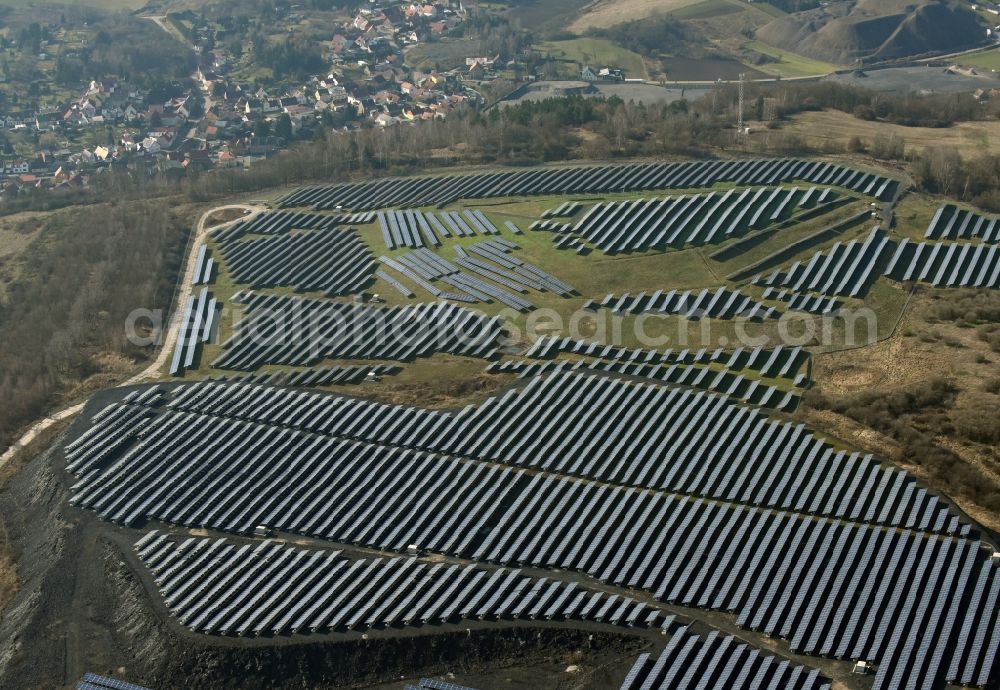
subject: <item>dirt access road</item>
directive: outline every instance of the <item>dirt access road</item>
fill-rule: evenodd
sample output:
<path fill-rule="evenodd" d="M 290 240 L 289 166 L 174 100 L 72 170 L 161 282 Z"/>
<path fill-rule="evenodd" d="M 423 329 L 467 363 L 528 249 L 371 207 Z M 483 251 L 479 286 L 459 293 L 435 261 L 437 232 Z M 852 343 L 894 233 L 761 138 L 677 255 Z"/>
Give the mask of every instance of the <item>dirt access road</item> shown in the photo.
<path fill-rule="evenodd" d="M 266 207 L 242 204 L 232 204 L 214 208 L 204 213 L 200 219 L 189 252 L 184 272 L 180 277 L 179 287 L 173 306 L 173 312 L 156 358 L 149 366 L 120 385 L 125 386 L 134 385 L 150 379 L 157 378 L 172 352 L 180 331 L 183 314 L 183 306 L 192 292 L 192 283 L 198 250 L 205 239 L 210 233 L 227 227 L 241 220 L 250 219 L 265 211 Z M 42 433 L 57 423 L 72 418 L 82 410 L 85 403 L 80 403 L 49 415 L 32 425 L 25 434 L 0 456 L 0 470 L 13 458 L 16 453 L 31 443 Z M 242 210 L 247 213 L 241 218 L 211 227 L 208 226 L 208 220 L 218 212 L 227 210 Z"/>

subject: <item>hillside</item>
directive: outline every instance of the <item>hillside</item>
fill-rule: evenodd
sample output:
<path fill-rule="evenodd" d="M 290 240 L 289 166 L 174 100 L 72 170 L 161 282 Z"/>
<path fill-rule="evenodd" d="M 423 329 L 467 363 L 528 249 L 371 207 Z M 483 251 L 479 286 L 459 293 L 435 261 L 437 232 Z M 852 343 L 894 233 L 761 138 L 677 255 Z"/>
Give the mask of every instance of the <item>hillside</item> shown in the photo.
<path fill-rule="evenodd" d="M 911 0 L 859 0 L 855 2 L 839 2 L 814 10 L 778 18 L 757 30 L 757 38 L 769 44 L 817 59 L 843 64 L 862 59 L 893 59 L 924 54 L 956 52 L 980 44 L 986 34 L 975 13 L 964 7 L 939 0 L 926 0 L 916 3 Z"/>

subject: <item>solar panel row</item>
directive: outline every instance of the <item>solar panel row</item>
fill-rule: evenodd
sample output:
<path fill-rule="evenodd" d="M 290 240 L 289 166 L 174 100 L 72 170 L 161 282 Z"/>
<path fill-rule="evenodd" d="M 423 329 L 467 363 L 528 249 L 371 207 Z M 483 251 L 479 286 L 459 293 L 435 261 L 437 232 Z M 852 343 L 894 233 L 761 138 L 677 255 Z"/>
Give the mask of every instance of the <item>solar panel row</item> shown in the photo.
<path fill-rule="evenodd" d="M 169 370 L 171 376 L 181 375 L 185 370 L 194 366 L 195 359 L 202 343 L 208 343 L 214 335 L 218 322 L 219 311 L 216 298 L 211 295 L 206 288 L 202 288 L 198 295 L 188 297 L 181 317 L 180 328 Z"/>
<path fill-rule="evenodd" d="M 887 275 L 896 280 L 929 282 L 936 287 L 961 287 L 1000 288 L 1000 244 L 962 243 L 914 243 L 905 239 L 899 243 L 886 271 Z"/>
<path fill-rule="evenodd" d="M 215 268 L 215 262 L 211 257 L 210 252 L 207 246 L 203 244 L 199 248 L 193 273 L 192 280 L 192 285 L 199 285 L 211 283 L 213 279 Z"/>
<path fill-rule="evenodd" d="M 779 269 L 768 275 L 761 274 L 752 279 L 753 284 L 768 287 L 785 287 L 797 292 L 810 291 L 826 297 L 834 296 L 863 297 L 877 278 L 881 275 L 884 262 L 892 248 L 892 243 L 877 226 L 863 242 L 855 240 L 844 244 L 837 242 L 830 249 L 816 252 L 807 263 L 796 262 L 786 269 Z"/>
<path fill-rule="evenodd" d="M 697 350 L 664 350 L 628 349 L 564 337 L 540 336 L 524 354 L 528 357 L 539 359 L 553 359 L 560 354 L 567 353 L 608 361 L 649 364 L 716 365 L 728 371 L 739 371 L 748 370 L 759 373 L 761 377 L 797 379 L 800 371 L 809 361 L 809 353 L 800 347 L 779 346 L 775 348 L 758 347 L 751 349 L 738 348 L 732 351 L 704 348 Z"/>
<path fill-rule="evenodd" d="M 406 268 L 409 275 L 417 275 L 426 283 L 433 281 L 439 281 L 471 297 L 474 302 L 491 302 L 496 301 L 519 311 L 526 312 L 533 308 L 533 304 L 511 292 L 526 293 L 528 288 L 513 275 L 507 277 L 476 264 L 471 263 L 462 258 L 456 260 L 456 265 L 426 249 L 419 249 L 391 260 L 386 257 L 381 257 L 382 262 L 392 267 L 396 262 Z M 483 277 L 501 286 L 486 282 Z M 538 289 L 543 289 L 540 284 L 534 283 Z M 462 267 L 467 269 L 468 273 L 461 271 Z"/>
<path fill-rule="evenodd" d="M 389 250 L 406 247 L 417 248 L 441 246 L 442 239 L 453 237 L 472 237 L 478 235 L 498 235 L 499 231 L 490 219 L 479 210 L 466 210 L 460 213 L 455 211 L 434 213 L 417 211 L 381 211 L 376 216 L 384 243 Z"/>
<path fill-rule="evenodd" d="M 913 242 L 906 237 L 897 244 L 891 241 L 876 227 L 864 242 L 853 241 L 846 244 L 837 243 L 829 249 L 815 253 L 808 262 L 796 262 L 787 268 L 756 276 L 752 281 L 755 285 L 768 286 L 763 296 L 775 295 L 775 299 L 788 298 L 793 309 L 822 314 L 836 313 L 840 306 L 833 296 L 863 297 L 877 277 L 884 274 L 896 280 L 928 282 L 937 287 L 977 287 L 1000 288 L 1000 245 L 962 242 Z M 777 288 L 789 288 L 790 293 Z"/>
<path fill-rule="evenodd" d="M 1000 648 L 1000 626 L 994 618 L 994 613 L 1000 602 L 1000 568 L 995 558 L 980 565 L 977 578 L 966 582 L 966 590 L 969 595 L 969 614 L 965 617 L 957 636 L 957 646 L 945 677 L 948 682 L 985 687 L 999 678 L 995 667 L 997 653 Z M 953 611 L 943 621 L 944 625 L 955 625 Z M 932 662 L 937 667 L 942 661 L 936 654 Z M 921 652 L 926 653 L 926 649 L 921 647 Z"/>
<path fill-rule="evenodd" d="M 770 159 L 638 164 L 631 165 L 550 169 L 451 176 L 407 178 L 384 178 L 367 182 L 305 187 L 295 191 L 279 201 L 284 208 L 312 206 L 318 209 L 347 208 L 357 211 L 448 204 L 460 199 L 493 198 L 511 196 L 627 192 L 632 191 L 705 188 L 720 183 L 743 185 L 771 185 L 800 180 L 820 185 L 841 187 L 884 200 L 891 200 L 898 185 L 897 180 L 820 161 L 807 161 L 792 159 Z"/>
<path fill-rule="evenodd" d="M 518 235 L 523 234 L 522 230 L 512 221 L 506 221 L 505 225 L 513 234 Z"/>
<path fill-rule="evenodd" d="M 579 372 L 601 372 L 634 377 L 695 388 L 712 392 L 752 405 L 789 412 L 794 412 L 802 397 L 793 391 L 784 391 L 780 389 L 726 370 L 719 371 L 696 365 L 675 364 L 671 365 L 636 363 L 618 361 L 580 360 L 571 363 L 566 361 L 548 362 L 535 362 L 528 360 L 507 360 L 500 362 L 494 362 L 487 367 L 487 374 L 515 374 L 522 378 L 532 378 L 556 372 L 568 371 Z"/>
<path fill-rule="evenodd" d="M 618 296 L 609 293 L 600 303 L 592 301 L 585 305 L 585 309 L 606 308 L 620 314 L 632 314 L 649 313 L 681 315 L 689 319 L 698 319 L 703 317 L 732 319 L 738 316 L 745 319 L 756 321 L 772 318 L 777 318 L 780 314 L 772 307 L 768 307 L 737 290 L 721 287 L 716 289 L 656 291 L 648 294 L 644 291 L 634 296 L 628 293 Z"/>
<path fill-rule="evenodd" d="M 486 267 L 495 273 L 498 269 L 494 265 L 515 274 L 520 282 L 531 285 L 526 281 L 533 281 L 541 284 L 543 289 L 564 297 L 569 297 L 577 294 L 574 288 L 530 263 L 522 260 L 510 253 L 519 246 L 503 238 L 491 238 L 468 247 L 468 251 L 476 257 L 466 256 L 461 257 L 467 262 Z M 456 246 L 456 250 L 461 256 L 465 249 Z"/>
<path fill-rule="evenodd" d="M 99 675 L 92 673 L 86 673 L 81 681 L 77 683 L 78 690 L 148 690 L 148 688 L 114 678 Z"/>
<path fill-rule="evenodd" d="M 387 283 L 388 285 L 408 299 L 412 299 L 416 297 L 415 293 L 408 287 L 394 277 L 383 271 L 377 271 L 375 275 L 379 279 Z"/>
<path fill-rule="evenodd" d="M 957 530 L 957 522 L 944 506 L 913 484 L 909 475 L 881 466 L 870 458 L 839 452 L 804 430 L 803 426 L 771 421 L 766 416 L 703 393 L 652 386 L 640 386 L 604 377 L 563 374 L 532 381 L 528 386 L 447 417 L 420 415 L 415 427 L 427 431 L 405 442 L 410 447 L 493 462 L 548 469 L 600 480 L 859 519 L 866 507 L 878 521 L 883 504 L 902 504 L 907 510 L 902 525 L 916 527 L 926 510 L 930 529 Z M 399 443 L 389 408 L 365 406 L 368 417 L 382 420 L 378 435 L 360 435 L 344 425 L 334 433 L 381 443 Z M 295 402 L 285 394 L 281 407 L 318 402 L 310 398 Z M 855 497 L 871 505 L 856 505 Z M 267 416 L 258 403 L 256 412 Z"/>
<path fill-rule="evenodd" d="M 299 212 L 273 211 L 261 214 L 248 221 L 241 221 L 213 235 L 217 241 L 225 243 L 237 240 L 245 235 L 272 235 L 283 234 L 291 230 L 328 230 L 347 225 L 364 225 L 372 222 L 375 218 L 374 213 L 327 215 Z"/>
<path fill-rule="evenodd" d="M 220 245 L 227 270 L 235 282 L 257 288 L 265 288 L 290 286 L 302 291 L 323 291 L 329 296 L 357 294 L 371 283 L 375 265 L 371 252 L 354 231 L 332 229 L 299 234 L 283 235 L 225 243 Z"/>
<path fill-rule="evenodd" d="M 233 297 L 233 301 L 243 305 L 247 315 L 235 326 L 233 335 L 223 346 L 224 352 L 211 366 L 221 369 L 251 371 L 267 364 L 298 366 L 311 366 L 325 359 L 361 359 L 407 361 L 441 352 L 472 357 L 491 357 L 502 334 L 502 321 L 497 318 L 488 318 L 443 302 L 391 308 L 378 308 L 360 304 L 243 292 Z"/>
<path fill-rule="evenodd" d="M 589 250 L 584 243 L 577 237 L 572 235 L 565 235 L 564 237 L 553 237 L 554 245 L 557 249 L 564 250 L 575 250 L 579 255 Z"/>
<path fill-rule="evenodd" d="M 541 213 L 541 218 L 568 218 L 574 216 L 583 208 L 583 203 L 568 201 L 553 209 L 547 209 Z"/>
<path fill-rule="evenodd" d="M 454 248 L 458 256 L 453 263 L 424 248 L 393 258 L 383 256 L 379 259 L 384 265 L 406 278 L 435 297 L 469 303 L 496 301 L 522 312 L 530 311 L 534 307 L 530 302 L 514 293 L 524 294 L 529 290 L 550 291 L 564 297 L 572 296 L 575 291 L 569 286 L 534 266 L 513 256 L 508 252 L 518 247 L 500 237 L 469 246 L 468 251 L 459 245 Z M 379 274 L 395 289 L 411 299 L 415 294 L 397 279 L 383 272 Z M 438 281 L 454 289 L 446 291 L 435 286 L 434 281 Z"/>
<path fill-rule="evenodd" d="M 944 239 L 949 240 L 978 239 L 983 242 L 994 243 L 1000 241 L 1000 217 L 987 217 L 966 209 L 960 209 L 951 204 L 945 204 L 938 209 L 925 232 L 925 239 Z"/>
<path fill-rule="evenodd" d="M 439 680 L 427 678 L 421 678 L 418 687 L 430 690 L 472 690 L 474 689 Z"/>
<path fill-rule="evenodd" d="M 572 582 L 524 576 L 518 569 L 488 570 L 473 566 L 422 562 L 415 558 L 346 559 L 338 551 L 306 550 L 265 540 L 256 546 L 240 546 L 224 539 L 191 538 L 178 542 L 154 531 L 135 544 L 140 558 L 151 571 L 167 607 L 188 629 L 207 634 L 235 636 L 262 636 L 319 633 L 391 627 L 429 625 L 470 620 L 580 620 L 630 627 L 658 626 L 665 620 L 661 611 L 629 598 L 587 590 Z"/>
<path fill-rule="evenodd" d="M 790 310 L 820 315 L 836 315 L 842 306 L 842 302 L 833 297 L 827 297 L 805 293 L 799 293 L 784 289 L 766 288 L 762 294 L 763 299 L 770 299 L 787 302 Z"/>
<path fill-rule="evenodd" d="M 573 227 L 571 223 L 555 221 L 556 220 L 536 220 L 529 225 L 529 230 L 534 231 L 546 231 L 558 234 L 566 235 L 567 239 L 575 237 L 571 233 Z"/>
<path fill-rule="evenodd" d="M 593 206 L 570 230 L 608 254 L 625 253 L 690 245 L 699 246 L 724 242 L 754 229 L 764 228 L 788 218 L 799 205 L 825 203 L 833 193 L 831 189 L 769 188 L 764 187 L 709 193 L 632 201 L 601 203 Z"/>
<path fill-rule="evenodd" d="M 821 677 L 820 672 L 756 650 L 737 638 L 712 631 L 703 637 L 692 633 L 688 627 L 680 627 L 671 636 L 659 656 L 654 658 L 648 653 L 641 654 L 632 667 L 621 686 L 621 690 L 673 690 L 680 688 L 706 690 L 718 688 L 729 690 L 829 690 L 831 686 L 829 681 Z"/>

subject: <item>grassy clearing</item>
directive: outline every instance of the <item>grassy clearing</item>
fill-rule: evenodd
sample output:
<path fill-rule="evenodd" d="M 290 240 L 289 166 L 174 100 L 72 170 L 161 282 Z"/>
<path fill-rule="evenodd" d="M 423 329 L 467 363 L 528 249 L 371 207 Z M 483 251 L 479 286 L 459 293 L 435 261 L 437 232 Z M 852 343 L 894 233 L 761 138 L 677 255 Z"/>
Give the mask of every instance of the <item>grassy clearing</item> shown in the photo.
<path fill-rule="evenodd" d="M 807 112 L 794 116 L 784 129 L 796 133 L 811 145 L 831 150 L 841 147 L 845 148 L 852 137 L 857 136 L 869 146 L 876 136 L 899 135 L 905 142 L 908 150 L 923 150 L 933 147 L 954 147 L 965 157 L 974 157 L 984 154 L 1000 154 L 1000 121 L 963 122 L 948 128 L 934 128 L 906 127 L 889 123 L 859 120 L 846 112 L 832 111 Z"/>
<path fill-rule="evenodd" d="M 540 52 L 549 54 L 554 58 L 594 67 L 610 66 L 623 69 L 629 78 L 650 79 L 643 58 L 638 54 L 621 47 L 609 40 L 596 38 L 579 38 L 570 40 L 542 42 L 536 46 Z"/>
<path fill-rule="evenodd" d="M 883 341 L 892 335 L 902 315 L 907 302 L 909 292 L 883 278 L 875 282 L 863 300 L 849 299 L 844 300 L 845 314 L 824 323 L 817 317 L 816 321 L 821 329 L 825 327 L 828 331 L 812 349 L 815 354 L 850 351 L 861 347 L 862 351 L 874 343 Z"/>
<path fill-rule="evenodd" d="M 838 65 L 813 59 L 773 47 L 760 41 L 753 40 L 746 43 L 746 48 L 778 60 L 777 62 L 767 62 L 757 65 L 753 65 L 754 68 L 766 73 L 787 78 L 803 77 L 829 74 L 839 69 Z"/>
<path fill-rule="evenodd" d="M 42 226 L 51 215 L 47 213 L 23 212 L 0 218 L 0 305 L 5 301 L 7 293 L 7 286 L 17 280 L 21 273 L 24 258 L 31 243 L 38 235 Z"/>
<path fill-rule="evenodd" d="M 464 66 L 466 57 L 473 55 L 477 51 L 480 44 L 479 39 L 446 39 L 441 41 L 424 43 L 409 48 L 406 52 L 406 62 L 416 68 L 425 70 L 434 69 L 449 70 Z"/>
<path fill-rule="evenodd" d="M 896 212 L 896 220 L 897 224 L 894 230 L 894 234 L 901 238 L 907 237 L 913 240 L 923 240 L 925 232 L 938 208 L 945 203 L 951 203 L 943 199 L 913 194 L 909 194 L 901 200 Z"/>
<path fill-rule="evenodd" d="M 963 66 L 979 68 L 986 70 L 996 71 L 1000 70 L 1000 48 L 991 48 L 986 50 L 976 52 L 961 56 L 956 59 L 958 63 Z"/>
<path fill-rule="evenodd" d="M 248 214 L 245 210 L 236 208 L 237 209 L 227 209 L 214 213 L 207 222 L 207 227 L 213 227 L 232 222 L 241 218 Z"/>
<path fill-rule="evenodd" d="M 487 364 L 481 360 L 442 354 L 437 355 L 405 365 L 401 373 L 378 382 L 364 384 L 360 386 L 341 386 L 328 389 L 348 395 L 364 395 L 389 404 L 418 406 L 431 409 L 455 409 L 481 402 L 515 379 L 508 376 L 491 376 L 484 373 Z"/>

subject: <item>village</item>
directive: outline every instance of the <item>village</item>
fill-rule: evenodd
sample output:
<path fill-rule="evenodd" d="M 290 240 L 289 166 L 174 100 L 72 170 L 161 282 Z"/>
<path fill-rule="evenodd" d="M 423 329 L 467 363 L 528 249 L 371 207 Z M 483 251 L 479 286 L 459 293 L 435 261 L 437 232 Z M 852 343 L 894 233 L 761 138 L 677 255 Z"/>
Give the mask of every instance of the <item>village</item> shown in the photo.
<path fill-rule="evenodd" d="M 0 107 L 0 122 L 9 138 L 21 142 L 13 156 L 4 154 L 0 172 L 5 197 L 28 191 L 86 187 L 94 176 L 116 168 L 153 175 L 182 177 L 196 171 L 225 167 L 247 168 L 298 140 L 336 135 L 364 128 L 382 128 L 448 116 L 457 110 L 484 103 L 482 85 L 496 79 L 504 64 L 499 56 L 469 56 L 452 69 L 418 69 L 407 63 L 406 51 L 427 41 L 439 41 L 464 23 L 469 13 L 459 2 L 440 0 L 425 4 L 401 2 L 370 5 L 332 29 L 329 40 L 320 43 L 323 70 L 302 80 L 244 78 L 253 55 L 236 56 L 215 35 L 223 33 L 192 13 L 170 16 L 160 26 L 188 44 L 197 56 L 199 66 L 176 95 L 164 100 L 116 75 L 97 75 L 81 87 L 77 97 L 33 110 Z M 283 20 L 290 25 L 302 18 L 290 12 Z M 52 41 L 41 41 L 39 51 L 52 50 Z"/>

